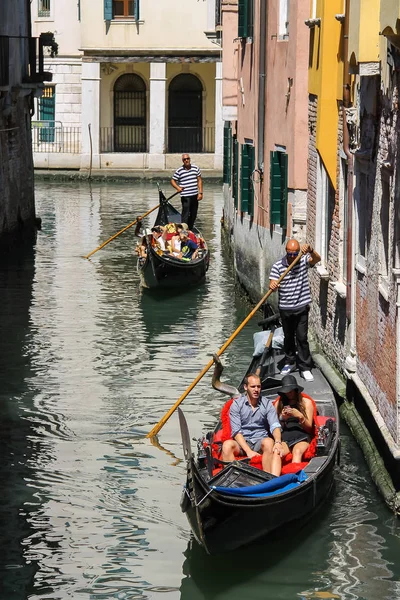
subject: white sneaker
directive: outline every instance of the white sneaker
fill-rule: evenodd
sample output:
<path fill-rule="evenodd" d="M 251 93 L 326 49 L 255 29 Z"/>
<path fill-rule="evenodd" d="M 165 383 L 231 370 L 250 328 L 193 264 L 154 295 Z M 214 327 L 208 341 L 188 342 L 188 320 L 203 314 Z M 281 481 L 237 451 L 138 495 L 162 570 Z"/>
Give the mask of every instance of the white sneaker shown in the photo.
<path fill-rule="evenodd" d="M 311 372 L 312 371 L 306 370 L 304 371 L 300 371 L 300 375 L 305 381 L 310 382 L 314 381 L 314 378 Z"/>

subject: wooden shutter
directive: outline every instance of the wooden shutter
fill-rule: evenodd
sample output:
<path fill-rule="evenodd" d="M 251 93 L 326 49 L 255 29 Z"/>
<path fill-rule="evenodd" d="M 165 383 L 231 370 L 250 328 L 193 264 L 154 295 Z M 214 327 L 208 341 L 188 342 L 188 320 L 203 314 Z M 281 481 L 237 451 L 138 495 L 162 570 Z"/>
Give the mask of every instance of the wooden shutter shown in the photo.
<path fill-rule="evenodd" d="M 281 215 L 281 176 L 279 158 L 279 153 L 270 151 L 270 223 L 280 225 Z"/>
<path fill-rule="evenodd" d="M 241 198 L 240 209 L 243 213 L 248 211 L 249 192 L 249 175 L 250 177 L 249 168 L 249 161 L 248 144 L 241 145 L 241 167 L 240 188 Z"/>
<path fill-rule="evenodd" d="M 280 154 L 281 180 L 281 226 L 286 229 L 287 223 L 287 206 L 288 190 L 287 186 L 288 174 L 288 155 L 282 152 L 278 154 Z"/>
<path fill-rule="evenodd" d="M 113 17 L 112 12 L 112 0 L 103 0 L 104 2 L 104 20 L 107 21 L 111 21 Z"/>
<path fill-rule="evenodd" d="M 247 37 L 248 23 L 248 0 L 238 0 L 238 37 Z"/>
<path fill-rule="evenodd" d="M 140 13 L 140 0 L 135 0 L 134 7 L 134 17 L 136 21 L 139 21 Z"/>
<path fill-rule="evenodd" d="M 255 150 L 254 146 L 248 146 L 249 166 L 249 186 L 248 213 L 249 215 L 254 216 L 254 194 L 253 173 L 255 165 Z"/>
<path fill-rule="evenodd" d="M 236 136 L 233 140 L 233 170 L 232 177 L 233 181 L 232 188 L 232 193 L 234 200 L 234 204 L 235 208 L 238 208 L 238 187 L 239 165 L 239 145 Z"/>
<path fill-rule="evenodd" d="M 231 182 L 231 143 L 232 139 L 231 132 L 231 126 L 230 122 L 225 122 L 224 129 L 224 143 L 223 166 L 223 182 L 230 184 Z"/>

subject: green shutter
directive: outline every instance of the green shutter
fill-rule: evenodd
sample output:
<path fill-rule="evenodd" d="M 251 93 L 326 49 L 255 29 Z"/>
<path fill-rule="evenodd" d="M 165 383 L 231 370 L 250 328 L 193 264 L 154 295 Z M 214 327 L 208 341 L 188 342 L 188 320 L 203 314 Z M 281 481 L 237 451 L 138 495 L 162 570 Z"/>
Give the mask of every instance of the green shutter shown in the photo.
<path fill-rule="evenodd" d="M 271 152 L 270 153 L 270 223 L 280 225 L 281 219 L 281 173 L 278 152 Z"/>
<path fill-rule="evenodd" d="M 249 192 L 249 159 L 248 144 L 241 145 L 241 167 L 240 190 L 240 194 L 241 198 L 240 209 L 243 212 L 248 212 Z"/>
<path fill-rule="evenodd" d="M 139 21 L 140 13 L 140 0 L 135 0 L 134 7 L 134 17 L 136 21 Z"/>
<path fill-rule="evenodd" d="M 225 121 L 224 128 L 224 133 L 223 156 L 223 183 L 229 183 L 230 177 L 230 135 L 229 137 L 230 129 L 230 123 Z"/>
<path fill-rule="evenodd" d="M 287 223 L 287 209 L 288 187 L 287 189 L 288 181 L 288 154 L 280 152 L 280 156 L 281 176 L 281 226 L 286 229 Z"/>
<path fill-rule="evenodd" d="M 39 117 L 41 121 L 49 121 L 48 127 L 44 124 L 40 131 L 40 140 L 44 142 L 54 142 L 55 134 L 55 86 L 44 87 L 43 95 L 39 99 Z"/>
<path fill-rule="evenodd" d="M 112 12 L 112 0 L 104 0 L 104 19 L 105 21 L 109 21 L 112 20 L 113 17 Z"/>
<path fill-rule="evenodd" d="M 248 146 L 249 162 L 249 190 L 248 213 L 249 215 L 254 216 L 254 192 L 253 173 L 255 165 L 255 150 L 254 146 Z"/>
<path fill-rule="evenodd" d="M 239 0 L 238 5 L 238 37 L 242 38 L 247 37 L 248 25 L 248 0 Z"/>
<path fill-rule="evenodd" d="M 236 136 L 233 140 L 233 176 L 232 195 L 234 199 L 234 204 L 235 208 L 238 208 L 238 187 L 239 165 L 239 145 Z"/>

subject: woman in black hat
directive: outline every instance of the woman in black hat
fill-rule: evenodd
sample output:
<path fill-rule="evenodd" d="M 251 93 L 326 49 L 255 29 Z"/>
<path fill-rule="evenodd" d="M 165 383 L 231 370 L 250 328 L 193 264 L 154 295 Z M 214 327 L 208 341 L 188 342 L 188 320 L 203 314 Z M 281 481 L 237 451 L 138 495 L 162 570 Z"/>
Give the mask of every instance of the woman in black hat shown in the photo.
<path fill-rule="evenodd" d="M 282 458 L 292 451 L 292 463 L 298 463 L 302 462 L 303 455 L 309 445 L 314 433 L 314 425 L 313 421 L 314 411 L 314 405 L 312 399 L 302 392 L 304 388 L 298 384 L 294 375 L 287 375 L 282 378 L 282 387 L 278 390 L 279 398 L 275 405 L 282 429 Z"/>

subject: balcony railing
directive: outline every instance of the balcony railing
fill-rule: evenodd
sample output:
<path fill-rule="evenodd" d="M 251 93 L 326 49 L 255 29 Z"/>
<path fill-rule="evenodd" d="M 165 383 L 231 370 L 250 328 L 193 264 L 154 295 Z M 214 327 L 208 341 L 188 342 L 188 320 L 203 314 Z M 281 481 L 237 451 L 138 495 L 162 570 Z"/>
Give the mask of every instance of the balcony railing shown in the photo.
<path fill-rule="evenodd" d="M 54 153 L 72 153 L 79 154 L 81 150 L 81 131 L 80 127 L 66 127 L 54 121 L 32 121 L 32 144 L 33 152 Z"/>
<path fill-rule="evenodd" d="M 167 145 L 169 153 L 194 152 L 199 153 L 213 153 L 215 146 L 215 127 L 207 127 L 203 128 L 199 127 L 181 127 L 168 127 L 168 140 Z"/>

